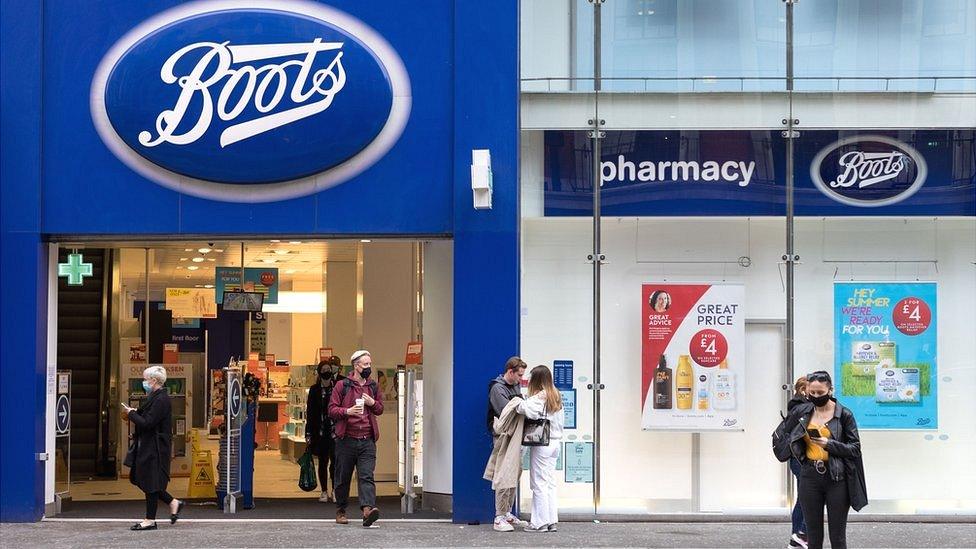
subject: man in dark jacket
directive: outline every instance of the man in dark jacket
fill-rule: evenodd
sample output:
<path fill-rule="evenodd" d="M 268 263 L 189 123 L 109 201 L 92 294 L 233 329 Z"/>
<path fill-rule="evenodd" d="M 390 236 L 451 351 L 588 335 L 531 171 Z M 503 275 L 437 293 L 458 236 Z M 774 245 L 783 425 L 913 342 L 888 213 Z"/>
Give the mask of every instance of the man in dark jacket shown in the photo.
<path fill-rule="evenodd" d="M 500 416 L 505 407 L 512 398 L 521 398 L 520 383 L 526 369 L 526 363 L 516 356 L 512 356 L 506 363 L 504 372 L 489 383 L 487 423 L 488 430 L 493 434 L 493 444 L 498 444 L 498 437 L 494 437 L 492 424 L 495 418 Z M 511 512 L 515 501 L 516 488 L 495 490 L 495 496 L 496 516 L 493 527 L 494 531 L 513 531 L 515 526 L 525 527 L 527 523 L 519 519 Z"/>
<path fill-rule="evenodd" d="M 370 527 L 379 517 L 379 511 L 376 507 L 375 481 L 373 477 L 376 460 L 376 442 L 379 437 L 377 416 L 382 415 L 384 407 L 381 394 L 375 381 L 371 380 L 371 356 L 367 350 L 355 351 L 351 358 L 353 369 L 348 378 L 335 386 L 330 399 L 328 416 L 334 419 L 336 472 L 335 498 L 337 507 L 336 522 L 340 524 L 348 524 L 346 511 L 353 468 L 358 473 L 358 497 L 363 516 L 363 527 Z"/>

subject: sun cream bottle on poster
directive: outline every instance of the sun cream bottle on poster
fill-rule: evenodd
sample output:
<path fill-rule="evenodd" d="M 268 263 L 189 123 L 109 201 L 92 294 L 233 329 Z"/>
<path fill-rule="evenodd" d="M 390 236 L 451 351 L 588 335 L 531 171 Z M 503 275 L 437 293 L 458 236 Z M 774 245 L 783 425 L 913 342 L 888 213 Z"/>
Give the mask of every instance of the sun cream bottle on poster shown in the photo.
<path fill-rule="evenodd" d="M 672 409 L 672 369 L 667 367 L 666 357 L 662 354 L 659 359 L 658 365 L 654 372 L 654 378 L 652 383 L 653 391 L 653 409 Z"/>
<path fill-rule="evenodd" d="M 712 394 L 712 405 L 714 410 L 733 410 L 736 408 L 735 387 L 735 379 L 734 372 L 728 369 L 727 360 L 722 360 L 719 366 L 718 372 L 713 375 Z"/>
<path fill-rule="evenodd" d="M 676 408 L 682 410 L 688 410 L 692 409 L 693 399 L 694 374 L 689 355 L 680 355 L 676 373 L 675 385 L 676 389 Z"/>
<path fill-rule="evenodd" d="M 705 373 L 698 376 L 699 382 L 699 387 L 697 403 L 697 409 L 700 411 L 707 411 L 709 408 L 709 378 Z"/>

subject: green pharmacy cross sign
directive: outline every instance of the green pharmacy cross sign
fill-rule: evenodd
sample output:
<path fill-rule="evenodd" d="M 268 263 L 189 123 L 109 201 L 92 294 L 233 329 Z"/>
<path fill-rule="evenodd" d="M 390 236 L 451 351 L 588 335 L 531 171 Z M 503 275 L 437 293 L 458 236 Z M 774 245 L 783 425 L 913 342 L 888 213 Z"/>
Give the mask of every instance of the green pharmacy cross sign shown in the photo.
<path fill-rule="evenodd" d="M 83 258 L 82 254 L 76 253 L 68 254 L 67 263 L 58 263 L 58 277 L 68 277 L 67 285 L 78 286 L 83 284 L 83 277 L 92 276 L 93 272 L 93 268 L 91 263 L 82 263 Z"/>

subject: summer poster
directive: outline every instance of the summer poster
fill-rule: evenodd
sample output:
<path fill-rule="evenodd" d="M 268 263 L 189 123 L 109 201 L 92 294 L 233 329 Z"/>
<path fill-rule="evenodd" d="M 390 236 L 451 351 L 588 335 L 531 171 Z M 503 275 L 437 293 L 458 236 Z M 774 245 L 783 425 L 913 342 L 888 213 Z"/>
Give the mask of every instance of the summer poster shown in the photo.
<path fill-rule="evenodd" d="M 837 399 L 854 412 L 861 429 L 938 429 L 937 368 L 937 283 L 848 282 L 834 284 L 835 326 L 834 374 Z"/>
<path fill-rule="evenodd" d="M 642 381 L 642 430 L 665 429 L 691 431 L 720 430 L 742 430 L 743 403 L 741 396 L 745 380 L 744 320 L 744 286 L 735 284 L 683 284 L 650 283 L 642 285 L 641 297 Z"/>

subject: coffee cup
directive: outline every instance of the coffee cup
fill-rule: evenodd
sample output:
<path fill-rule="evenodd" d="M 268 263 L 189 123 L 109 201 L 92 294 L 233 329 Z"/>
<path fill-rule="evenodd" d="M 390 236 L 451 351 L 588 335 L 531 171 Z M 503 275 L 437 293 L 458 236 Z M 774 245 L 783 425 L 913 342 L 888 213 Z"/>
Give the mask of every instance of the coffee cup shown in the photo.
<path fill-rule="evenodd" d="M 365 400 L 362 398 L 357 398 L 355 401 L 355 403 L 356 407 L 363 408 L 364 406 Z"/>

